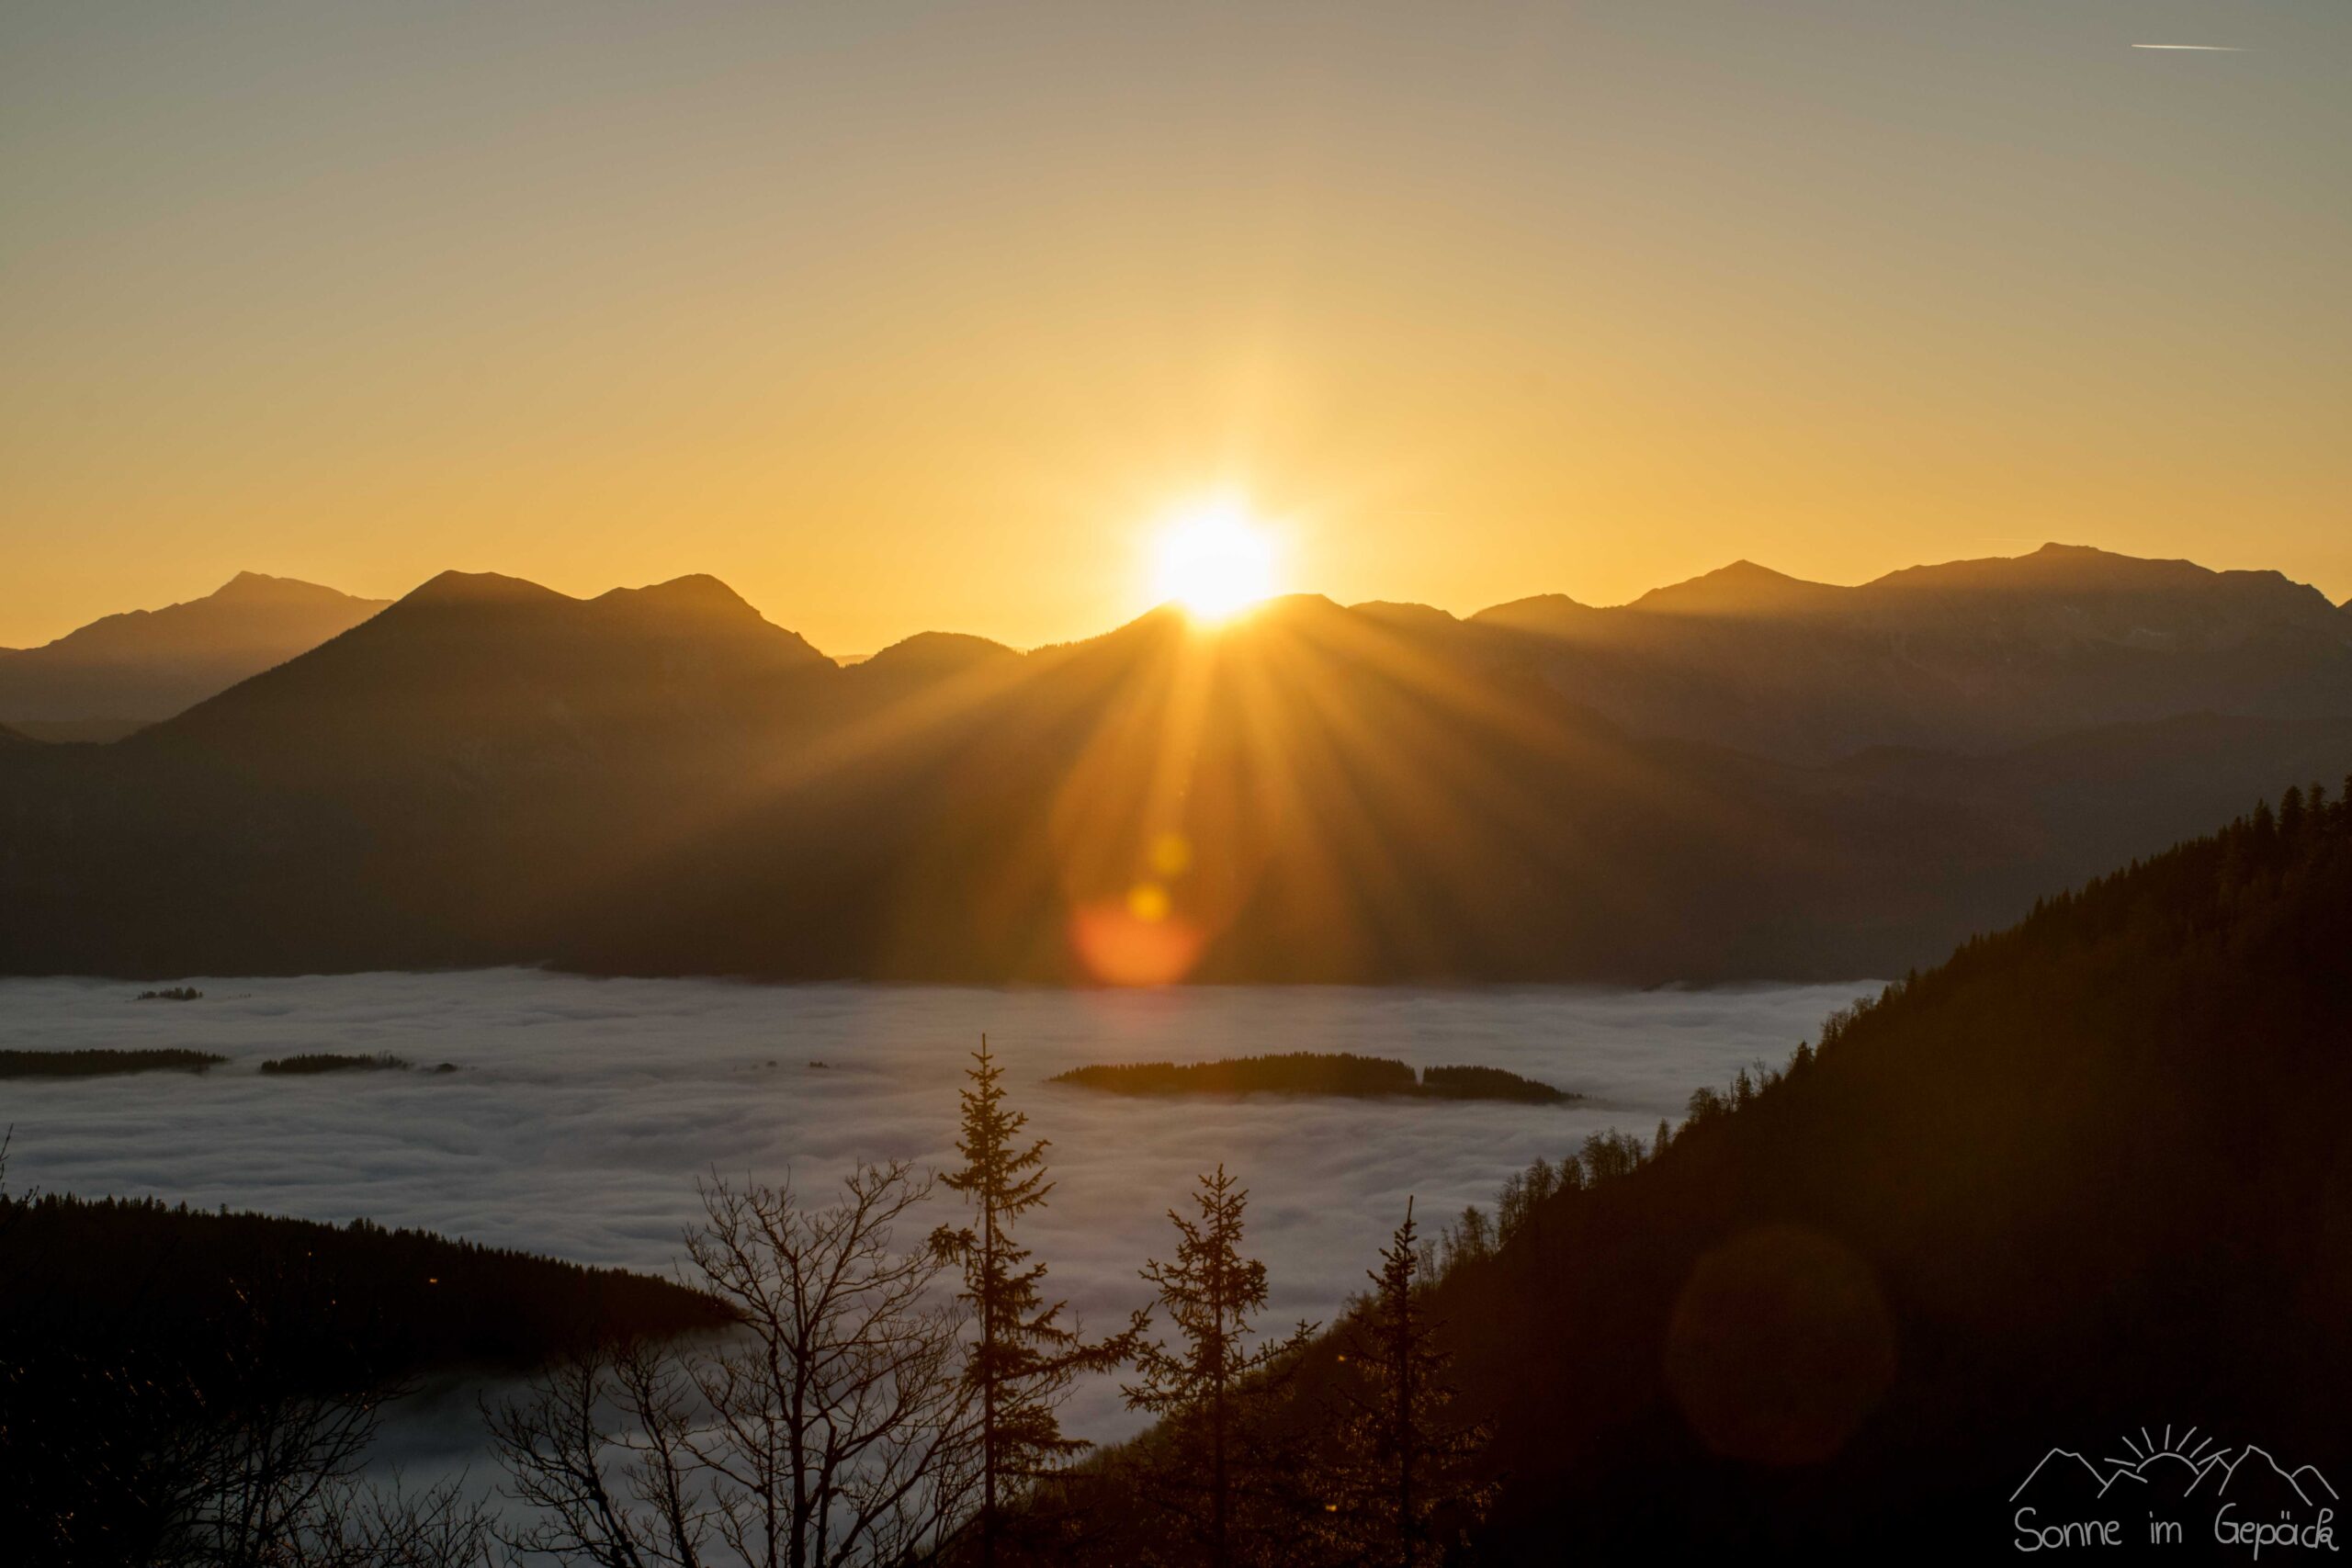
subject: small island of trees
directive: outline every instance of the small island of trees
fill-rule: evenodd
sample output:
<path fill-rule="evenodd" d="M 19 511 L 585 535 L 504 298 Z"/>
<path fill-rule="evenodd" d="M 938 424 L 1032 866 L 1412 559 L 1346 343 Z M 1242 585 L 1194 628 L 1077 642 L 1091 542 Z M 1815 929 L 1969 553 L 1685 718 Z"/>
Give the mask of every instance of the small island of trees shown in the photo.
<path fill-rule="evenodd" d="M 186 1049 L 84 1049 L 68 1051 L 0 1050 L 0 1078 L 96 1077 L 164 1070 L 201 1072 L 229 1060 L 224 1055 Z"/>
<path fill-rule="evenodd" d="M 413 1066 L 408 1060 L 388 1053 L 373 1055 L 342 1055 L 328 1053 L 310 1053 L 265 1060 L 260 1066 L 261 1073 L 275 1075 L 308 1075 L 351 1071 L 407 1071 Z M 454 1070 L 454 1065 L 444 1065 Z"/>
<path fill-rule="evenodd" d="M 1129 1095 L 1155 1096 L 1265 1093 L 1351 1097 L 1506 1100 L 1528 1103 L 1560 1103 L 1580 1099 L 1579 1095 L 1498 1068 L 1474 1066 L 1434 1066 L 1419 1074 L 1402 1061 L 1340 1053 L 1289 1053 L 1188 1064 L 1159 1063 L 1087 1066 L 1055 1076 L 1049 1082 Z"/>

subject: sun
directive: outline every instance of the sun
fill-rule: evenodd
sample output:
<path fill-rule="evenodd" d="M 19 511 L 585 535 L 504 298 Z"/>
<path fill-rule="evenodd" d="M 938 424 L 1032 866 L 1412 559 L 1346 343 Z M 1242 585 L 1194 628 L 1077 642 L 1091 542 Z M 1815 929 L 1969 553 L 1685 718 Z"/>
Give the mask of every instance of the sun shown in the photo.
<path fill-rule="evenodd" d="M 1179 603 L 1195 620 L 1211 623 L 1226 620 L 1276 592 L 1276 549 L 1272 536 L 1252 516 L 1246 504 L 1231 498 L 1219 498 L 1185 507 L 1170 517 L 1156 536 L 1152 583 L 1157 599 Z"/>

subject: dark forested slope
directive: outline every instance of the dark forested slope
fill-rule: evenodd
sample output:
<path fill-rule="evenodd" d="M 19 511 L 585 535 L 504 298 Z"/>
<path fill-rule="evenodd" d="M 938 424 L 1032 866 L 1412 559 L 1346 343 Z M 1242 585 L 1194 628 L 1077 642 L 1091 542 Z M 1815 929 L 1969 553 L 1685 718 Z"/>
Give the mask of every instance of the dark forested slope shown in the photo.
<path fill-rule="evenodd" d="M 2052 1446 L 2105 1457 L 2132 1435 L 2196 1427 L 2225 1448 L 2256 1444 L 2289 1469 L 2313 1463 L 2340 1488 L 2352 1467 L 2342 1399 L 2352 1374 L 2352 812 L 2296 792 L 2285 804 L 2049 903 L 1826 1029 L 1820 1046 L 1735 1102 L 1704 1096 L 1666 1149 L 1628 1173 L 1540 1204 L 1493 1258 L 1462 1265 L 1439 1288 L 1468 1393 L 1496 1421 L 1495 1467 L 1507 1482 L 1488 1544 L 1506 1560 L 1654 1560 L 1676 1546 L 1801 1551 L 1818 1558 L 1987 1560 L 2013 1550 L 2012 1493 Z"/>
<path fill-rule="evenodd" d="M 668 1280 L 356 1222 L 343 1227 L 274 1216 L 196 1211 L 153 1201 L 0 1197 L 0 1540 L 28 1562 L 147 1561 L 136 1545 L 218 1452 L 291 1431 L 291 1412 L 315 1403 L 357 1408 L 401 1391 L 424 1374 L 459 1369 L 515 1372 L 607 1336 L 661 1337 L 722 1327 L 734 1319 L 717 1299 Z"/>

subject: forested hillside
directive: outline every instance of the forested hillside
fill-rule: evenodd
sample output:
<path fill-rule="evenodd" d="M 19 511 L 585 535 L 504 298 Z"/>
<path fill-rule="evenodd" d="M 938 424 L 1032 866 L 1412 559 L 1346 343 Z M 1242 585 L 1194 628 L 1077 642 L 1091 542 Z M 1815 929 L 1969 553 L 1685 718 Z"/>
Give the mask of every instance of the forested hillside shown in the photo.
<path fill-rule="evenodd" d="M 153 1201 L 44 1196 L 0 1198 L 0 1538 L 38 1562 L 140 1562 L 223 1473 L 333 1472 L 332 1454 L 363 1451 L 379 1407 L 428 1374 L 460 1370 L 517 1371 L 589 1343 L 618 1337 L 660 1337 L 721 1327 L 734 1320 L 717 1300 L 668 1280 L 356 1222 L 343 1227 L 255 1213 L 208 1213 Z"/>
<path fill-rule="evenodd" d="M 1978 1562 L 2010 1549 L 2009 1495 L 2052 1446 L 2107 1454 L 2124 1432 L 2188 1427 L 2337 1476 L 2347 1467 L 2341 1397 L 2352 1376 L 2352 1153 L 2342 1126 L 2352 1094 L 2352 810 L 2314 790 L 2064 897 L 1831 1023 L 1787 1068 L 1698 1100 L 1666 1150 L 1624 1174 L 1532 1207 L 1492 1258 L 1456 1267 L 1435 1309 L 1455 1325 L 1464 1388 L 1495 1423 L 1494 1469 L 1505 1481 L 1489 1543 L 1508 1560 L 1555 1562 L 1565 1547 L 1614 1560 L 1679 1542 L 1724 1549 L 1845 1541 L 1858 1559 L 1939 1552 Z"/>

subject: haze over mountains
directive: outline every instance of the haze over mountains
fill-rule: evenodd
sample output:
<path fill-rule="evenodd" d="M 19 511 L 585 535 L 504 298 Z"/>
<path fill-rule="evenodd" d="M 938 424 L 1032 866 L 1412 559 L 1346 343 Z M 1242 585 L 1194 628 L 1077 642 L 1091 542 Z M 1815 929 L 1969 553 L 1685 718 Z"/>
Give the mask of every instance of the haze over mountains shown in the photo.
<path fill-rule="evenodd" d="M 2051 547 L 2030 557 L 1921 569 L 1842 590 L 1738 566 L 1609 611 L 1532 599 L 1459 620 L 1430 608 L 1288 598 L 1213 633 L 1162 610 L 1092 640 L 1020 654 L 979 638 L 927 633 L 843 669 L 706 576 L 579 601 L 514 579 L 447 573 L 332 640 L 110 747 L 0 746 L 0 960 L 8 972 L 221 973 L 550 961 L 596 970 L 980 981 L 1802 978 L 1898 972 L 2086 874 L 2165 844 L 2287 778 L 2340 777 L 2352 763 L 2352 616 L 2286 579 Z"/>
<path fill-rule="evenodd" d="M 372 615 L 390 601 L 358 598 L 295 580 L 243 572 L 209 595 L 153 611 L 131 611 L 104 617 L 40 648 L 0 650 L 0 724 L 36 739 L 110 740 L 143 724 L 168 717 L 260 671 L 300 655 Z"/>
<path fill-rule="evenodd" d="M 2199 712 L 2288 716 L 2352 712 L 2352 663 L 2346 657 L 2352 614 L 2274 571 L 2214 572 L 2185 561 L 2147 560 L 2053 543 L 2029 556 L 1908 568 L 1852 589 L 1802 581 L 1744 561 L 1611 610 L 1593 610 L 1555 595 L 1502 604 L 1473 617 L 1473 624 L 1513 628 L 1539 639 L 1546 679 L 1621 723 L 1797 760 L 1826 761 L 1876 744 L 1973 750 L 2017 745 L 2088 726 Z"/>

